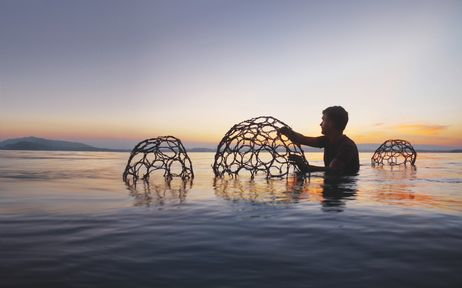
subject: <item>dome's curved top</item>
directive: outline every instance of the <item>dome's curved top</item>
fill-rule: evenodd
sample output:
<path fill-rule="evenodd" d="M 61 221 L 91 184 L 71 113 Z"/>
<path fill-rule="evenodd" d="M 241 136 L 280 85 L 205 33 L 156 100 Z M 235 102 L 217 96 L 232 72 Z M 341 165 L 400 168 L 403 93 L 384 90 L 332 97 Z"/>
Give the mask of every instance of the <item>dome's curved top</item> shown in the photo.
<path fill-rule="evenodd" d="M 173 136 L 159 136 L 161 137 L 152 138 L 144 140 L 137 144 L 132 151 L 123 174 L 123 180 L 126 181 L 131 180 L 135 181 L 141 178 L 148 181 L 150 173 L 157 170 L 164 170 L 164 176 L 168 178 L 175 177 L 180 177 L 184 179 L 194 177 L 191 161 L 183 145 L 179 139 Z"/>
<path fill-rule="evenodd" d="M 222 176 L 226 174 L 233 175 L 237 175 L 241 170 L 247 170 L 253 178 L 259 172 L 265 173 L 267 177 L 280 177 L 287 176 L 292 168 L 293 171 L 295 168 L 288 160 L 288 155 L 293 154 L 299 155 L 305 160 L 302 148 L 298 145 L 289 140 L 286 136 L 280 134 L 277 129 L 288 125 L 283 122 L 271 116 L 260 116 L 235 124 L 225 135 L 220 142 L 218 146 L 213 167 L 214 172 L 216 176 Z"/>
<path fill-rule="evenodd" d="M 386 164 L 394 166 L 395 165 L 408 164 L 414 165 L 416 160 L 417 154 L 411 143 L 405 140 L 399 139 L 390 139 L 387 140 L 377 148 L 371 159 L 372 165 L 382 165 Z"/>

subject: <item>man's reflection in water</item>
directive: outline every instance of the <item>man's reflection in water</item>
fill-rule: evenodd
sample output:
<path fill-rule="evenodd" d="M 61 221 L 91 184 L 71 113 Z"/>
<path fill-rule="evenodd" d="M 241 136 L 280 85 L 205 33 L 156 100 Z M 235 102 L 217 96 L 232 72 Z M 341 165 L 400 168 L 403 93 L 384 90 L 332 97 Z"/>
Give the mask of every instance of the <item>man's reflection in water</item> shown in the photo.
<path fill-rule="evenodd" d="M 322 211 L 329 212 L 341 212 L 345 209 L 347 200 L 353 200 L 356 198 L 357 190 L 357 176 L 341 176 L 325 174 L 322 176 L 316 175 L 307 181 L 302 177 L 293 177 L 290 182 L 289 189 L 295 195 L 299 198 L 308 198 L 310 202 L 319 202 L 321 205 Z"/>
<path fill-rule="evenodd" d="M 162 206 L 166 204 L 181 204 L 185 202 L 187 194 L 192 187 L 192 180 L 172 179 L 169 180 L 165 179 L 157 179 L 153 182 L 151 178 L 151 181 L 140 181 L 134 184 L 125 183 L 130 196 L 134 197 L 134 206 L 144 206 L 148 207 L 153 206 Z"/>
<path fill-rule="evenodd" d="M 353 200 L 356 198 L 357 190 L 357 176 L 341 176 L 325 175 L 324 182 L 322 186 L 323 190 L 322 194 L 324 199 L 321 201 L 322 206 L 322 210 L 326 212 L 342 212 L 345 208 L 347 200 Z"/>
<path fill-rule="evenodd" d="M 294 176 L 286 179 L 270 179 L 252 180 L 244 178 L 233 178 L 229 179 L 215 178 L 213 184 L 216 195 L 223 199 L 235 202 L 242 201 L 246 202 L 271 205 L 274 204 L 295 203 L 308 201 L 321 203 L 323 211 L 330 212 L 340 212 L 344 210 L 347 202 L 345 201 L 355 199 L 357 191 L 357 176 L 337 176 L 325 175 L 325 177 L 312 178 L 312 179 Z"/>

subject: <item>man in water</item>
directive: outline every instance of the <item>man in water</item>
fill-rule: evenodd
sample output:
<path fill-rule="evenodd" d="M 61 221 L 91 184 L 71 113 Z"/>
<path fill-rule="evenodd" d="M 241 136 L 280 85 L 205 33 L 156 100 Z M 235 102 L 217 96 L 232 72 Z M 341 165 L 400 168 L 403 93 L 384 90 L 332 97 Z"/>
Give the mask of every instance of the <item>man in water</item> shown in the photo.
<path fill-rule="evenodd" d="M 355 175 L 359 170 L 359 154 L 355 142 L 345 135 L 343 133 L 348 121 L 348 113 L 342 106 L 332 106 L 323 110 L 322 122 L 320 124 L 323 136 L 315 137 L 308 137 L 294 131 L 288 127 L 283 127 L 279 129 L 280 133 L 287 136 L 292 142 L 313 147 L 324 148 L 324 167 L 320 166 L 308 165 L 301 156 L 295 155 L 290 155 L 289 160 L 296 164 L 301 171 L 305 172 L 323 171 L 334 174 L 347 175 Z"/>

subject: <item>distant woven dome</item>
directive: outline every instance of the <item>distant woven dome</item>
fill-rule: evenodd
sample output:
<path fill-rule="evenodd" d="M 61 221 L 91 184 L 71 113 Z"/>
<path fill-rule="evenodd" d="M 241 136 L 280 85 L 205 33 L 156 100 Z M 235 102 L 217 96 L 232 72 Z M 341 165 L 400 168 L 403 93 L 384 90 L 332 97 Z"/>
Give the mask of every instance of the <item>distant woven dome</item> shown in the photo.
<path fill-rule="evenodd" d="M 302 149 L 299 145 L 292 142 L 285 136 L 280 134 L 277 129 L 287 125 L 277 119 L 270 116 L 261 116 L 244 121 L 233 126 L 224 136 L 218 146 L 213 167 L 214 172 L 216 176 L 233 175 L 238 175 L 242 170 L 250 172 L 252 178 L 259 172 L 264 173 L 267 178 L 274 177 L 283 177 L 288 175 L 292 171 L 297 171 L 296 167 L 287 160 L 290 154 L 300 155 L 307 163 Z"/>
<path fill-rule="evenodd" d="M 414 165 L 416 160 L 417 154 L 411 143 L 405 140 L 395 139 L 391 139 L 386 141 L 376 150 L 371 159 L 372 165 L 382 165 L 386 164 L 394 166 L 394 165 L 409 164 Z"/>
<path fill-rule="evenodd" d="M 172 136 L 162 136 L 160 137 L 147 139 L 137 144 L 134 148 L 131 153 L 123 175 L 123 180 L 127 181 L 131 180 L 135 181 L 139 179 L 148 180 L 151 173 L 157 170 L 163 170 L 165 178 L 180 177 L 183 179 L 193 178 L 194 176 L 192 164 L 181 141 L 177 138 Z"/>

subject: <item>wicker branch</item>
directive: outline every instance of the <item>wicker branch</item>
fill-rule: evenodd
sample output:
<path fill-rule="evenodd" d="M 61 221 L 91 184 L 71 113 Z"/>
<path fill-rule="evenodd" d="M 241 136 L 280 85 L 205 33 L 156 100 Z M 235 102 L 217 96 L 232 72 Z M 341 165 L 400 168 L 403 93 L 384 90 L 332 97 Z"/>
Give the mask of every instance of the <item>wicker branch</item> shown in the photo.
<path fill-rule="evenodd" d="M 417 154 L 411 143 L 405 140 L 395 139 L 391 139 L 386 141 L 376 150 L 371 159 L 372 165 L 382 165 L 387 164 L 392 166 L 397 165 L 408 164 L 414 165 L 416 160 Z"/>
<path fill-rule="evenodd" d="M 298 167 L 289 162 L 288 158 L 290 154 L 300 155 L 307 165 L 308 164 L 303 151 L 299 144 L 295 144 L 285 136 L 280 134 L 277 129 L 287 125 L 277 119 L 270 116 L 260 116 L 242 122 L 235 125 L 227 132 L 218 145 L 213 166 L 213 170 L 216 177 L 221 177 L 227 174 L 231 176 L 238 175 L 241 170 L 245 170 L 249 171 L 252 179 L 259 172 L 265 173 L 267 178 L 276 177 L 284 177 L 289 175 L 290 171 L 299 172 Z"/>
<path fill-rule="evenodd" d="M 170 179 L 173 177 L 180 177 L 183 179 L 192 179 L 194 175 L 191 161 L 182 143 L 178 138 L 171 136 L 162 136 L 160 137 L 147 139 L 137 144 L 134 148 L 131 153 L 123 175 L 123 180 L 136 182 L 140 178 L 148 182 L 151 172 L 158 170 L 164 170 L 164 177 Z"/>

